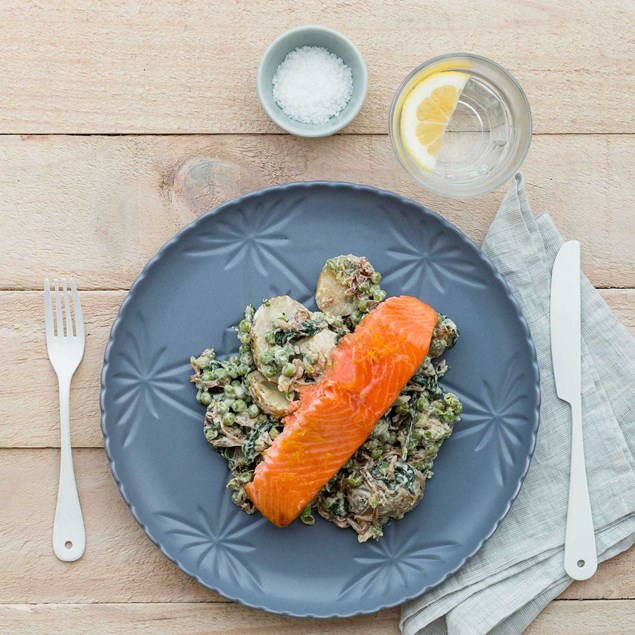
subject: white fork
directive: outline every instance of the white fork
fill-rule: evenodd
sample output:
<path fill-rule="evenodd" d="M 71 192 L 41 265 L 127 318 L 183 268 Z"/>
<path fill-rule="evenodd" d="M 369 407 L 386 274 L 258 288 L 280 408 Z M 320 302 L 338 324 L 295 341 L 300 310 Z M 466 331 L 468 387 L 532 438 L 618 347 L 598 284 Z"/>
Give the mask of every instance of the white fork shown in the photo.
<path fill-rule="evenodd" d="M 75 561 L 83 555 L 86 541 L 84 524 L 74 474 L 70 433 L 70 413 L 69 409 L 71 380 L 83 356 L 85 339 L 83 317 L 77 291 L 72 277 L 70 283 L 73 301 L 74 323 L 71 314 L 71 305 L 66 280 L 62 279 L 63 290 L 61 294 L 57 279 L 54 280 L 55 292 L 55 321 L 49 279 L 44 280 L 44 289 L 46 335 L 49 358 L 58 378 L 59 388 L 61 439 L 60 443 L 61 451 L 58 493 L 53 532 L 53 546 L 56 556 L 62 561 Z"/>

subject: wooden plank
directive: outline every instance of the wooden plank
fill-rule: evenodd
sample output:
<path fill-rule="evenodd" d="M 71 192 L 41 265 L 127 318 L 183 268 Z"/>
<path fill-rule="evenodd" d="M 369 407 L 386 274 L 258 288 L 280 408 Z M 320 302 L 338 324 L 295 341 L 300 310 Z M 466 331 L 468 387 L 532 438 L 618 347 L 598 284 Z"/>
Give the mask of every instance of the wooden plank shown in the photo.
<path fill-rule="evenodd" d="M 87 532 L 87 545 L 84 557 L 73 563 L 60 562 L 54 555 L 51 545 L 59 466 L 58 452 L 51 450 L 1 450 L 0 455 L 0 499 L 3 503 L 3 519 L 0 525 L 0 603 L 75 602 L 91 602 L 218 601 L 221 597 L 206 589 L 184 574 L 153 545 L 133 518 L 118 491 L 103 450 L 74 450 L 74 461 L 80 499 Z M 12 631 L 0 628 L 0 633 Z"/>
<path fill-rule="evenodd" d="M 177 632 L 181 635 L 289 635 L 294 635 L 299 632 L 305 635 L 398 635 L 399 610 L 395 609 L 372 615 L 333 620 L 300 619 L 274 615 L 232 603 L 228 604 L 127 604 L 8 606 L 0 606 L 0 625 L 7 632 L 16 633 L 28 631 L 29 635 L 48 635 L 53 632 L 76 633 L 97 632 L 106 635 L 163 635 L 167 632 Z"/>
<path fill-rule="evenodd" d="M 398 3 L 372 0 L 350 2 L 297 0 L 292 6 L 282 0 L 263 3 L 196 0 L 169 3 L 103 2 L 24 3 L 17 0 L 3 1 L 0 78 L 4 93 L 0 110 L 0 133 L 224 133 L 276 131 L 259 106 L 255 89 L 256 71 L 261 55 L 272 40 L 287 29 L 304 24 L 321 24 L 339 29 L 357 43 L 369 67 L 370 85 L 366 105 L 349 133 L 386 133 L 389 106 L 400 81 L 414 66 L 440 53 L 467 50 L 491 57 L 514 73 L 525 89 L 533 108 L 535 128 L 537 132 L 635 132 L 632 104 L 635 87 L 632 32 L 624 26 L 635 20 L 635 5 L 628 0 L 615 0 L 608 12 L 602 0 L 542 0 L 514 3 L 457 1 L 450 4 L 412 0 Z"/>
<path fill-rule="evenodd" d="M 635 612 L 635 546 L 629 550 L 601 564 L 593 577 L 585 581 L 574 582 L 558 599 L 582 600 L 587 599 L 633 599 L 633 608 Z"/>
<path fill-rule="evenodd" d="M 5 449 L 0 451 L 0 498 L 3 502 L 3 520 L 0 526 L 0 603 L 164 602 L 217 602 L 221 597 L 199 585 L 184 574 L 164 556 L 145 536 L 120 496 L 102 449 L 81 449 L 73 451 L 80 498 L 87 528 L 87 548 L 83 558 L 72 564 L 59 562 L 54 556 L 51 545 L 51 533 L 57 487 L 59 456 L 57 449 Z M 579 585 L 568 597 L 591 598 L 635 598 L 635 548 L 600 567 L 592 580 Z"/>
<path fill-rule="evenodd" d="M 0 409 L 8 415 L 0 429 L 0 447 L 59 447 L 59 430 L 57 380 L 47 353 L 43 319 L 43 298 L 41 292 L 0 292 L 0 349 L 3 359 L 11 361 L 12 372 L 7 374 L 0 384 Z M 73 379 L 71 398 L 72 442 L 75 447 L 98 446 L 104 445 L 101 433 L 99 404 L 100 376 L 104 351 L 113 321 L 126 292 L 82 292 L 80 298 L 85 319 L 86 339 L 84 357 Z"/>
<path fill-rule="evenodd" d="M 284 136 L 222 136 L 154 137 L 0 137 L 0 220 L 4 244 L 0 256 L 0 289 L 41 289 L 43 277 L 73 272 L 81 289 L 127 289 L 150 257 L 180 228 L 207 210 L 242 193 L 279 182 L 322 179 L 360 181 L 395 191 L 435 208 L 477 241 L 482 240 L 503 196 L 503 190 L 470 201 L 456 201 L 428 194 L 399 167 L 386 136 L 343 136 L 319 140 L 302 140 Z M 536 136 L 524 168 L 529 196 L 535 212 L 549 210 L 565 235 L 582 240 L 584 269 L 597 287 L 635 287 L 635 250 L 631 247 L 635 230 L 635 191 L 631 185 L 635 180 L 635 135 Z"/>
<path fill-rule="evenodd" d="M 625 635 L 635 633 L 635 601 L 584 601 L 580 602 L 570 601 L 553 602 L 544 610 L 530 627 L 525 631 L 525 635 L 561 635 L 566 634 L 587 635 Z"/>
<path fill-rule="evenodd" d="M 59 447 L 59 424 L 57 416 L 57 385 L 55 375 L 48 359 L 43 331 L 42 302 L 41 292 L 0 292 L 0 350 L 4 359 L 12 360 L 12 369 L 0 386 L 0 410 L 6 415 L 0 430 L 0 447 Z M 73 381 L 71 400 L 72 440 L 75 447 L 102 446 L 99 405 L 100 375 L 104 350 L 112 322 L 126 292 L 81 292 L 81 300 L 86 322 L 87 338 L 84 358 Z M 603 290 L 602 294 L 622 321 L 635 333 L 635 290 Z M 42 413 L 41 404 L 46 404 L 46 415 Z"/>
<path fill-rule="evenodd" d="M 107 635 L 157 635 L 169 632 L 177 632 L 181 635 L 217 634 L 228 635 L 294 635 L 299 632 L 305 635 L 386 635 L 399 633 L 398 622 L 400 616 L 397 608 L 373 615 L 334 620 L 297 619 L 272 615 L 236 604 L 213 604 L 159 603 L 153 604 L 88 604 L 0 605 L 0 624 L 6 632 L 36 635 L 48 635 L 53 632 L 76 633 L 98 632 Z M 527 635 L 561 635 L 569 632 L 578 635 L 630 635 L 635 628 L 635 601 L 596 601 L 574 602 L 553 602 L 535 621 L 526 632 Z"/>
<path fill-rule="evenodd" d="M 379 635 L 398 634 L 399 611 L 395 609 L 372 615 L 336 620 L 299 619 L 273 615 L 236 604 L 181 604 L 127 604 L 7 606 L 0 606 L 0 627 L 5 625 L 7 632 L 17 633 L 27 628 L 30 635 L 48 635 L 52 632 L 77 633 L 95 632 L 111 635 L 125 634 L 162 635 L 168 632 L 177 632 L 181 635 L 218 635 L 279 635 L 301 633 L 305 635 Z"/>

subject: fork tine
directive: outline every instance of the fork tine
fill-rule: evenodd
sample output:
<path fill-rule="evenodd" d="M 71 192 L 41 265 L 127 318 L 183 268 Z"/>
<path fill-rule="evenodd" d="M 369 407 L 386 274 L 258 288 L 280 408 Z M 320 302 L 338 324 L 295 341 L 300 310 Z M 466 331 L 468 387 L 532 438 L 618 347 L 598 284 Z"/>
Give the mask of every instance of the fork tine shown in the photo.
<path fill-rule="evenodd" d="M 53 309 L 52 310 L 51 293 L 50 283 L 47 277 L 44 282 L 44 297 L 45 319 L 46 333 L 47 339 L 54 336 Z"/>
<path fill-rule="evenodd" d="M 70 302 L 68 292 L 66 279 L 63 277 L 62 281 L 65 312 L 66 329 L 66 333 L 67 337 L 73 337 L 73 323 L 71 313 Z"/>
<path fill-rule="evenodd" d="M 56 310 L 57 337 L 64 337 L 63 319 L 59 286 L 58 280 L 56 278 L 54 281 L 55 290 Z"/>
<path fill-rule="evenodd" d="M 70 284 L 73 297 L 75 318 L 75 330 L 76 336 L 83 339 L 84 337 L 84 328 L 83 315 L 79 298 L 77 290 L 73 279 L 71 276 L 70 280 Z"/>

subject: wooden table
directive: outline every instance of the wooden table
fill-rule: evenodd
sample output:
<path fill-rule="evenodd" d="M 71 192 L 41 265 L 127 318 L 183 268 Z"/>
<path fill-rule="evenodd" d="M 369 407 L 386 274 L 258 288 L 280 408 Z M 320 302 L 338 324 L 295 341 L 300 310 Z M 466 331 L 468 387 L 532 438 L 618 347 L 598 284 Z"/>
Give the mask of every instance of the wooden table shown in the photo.
<path fill-rule="evenodd" d="M 32 2 L 3 0 L 0 7 L 0 351 L 2 362 L 0 449 L 0 632 L 217 633 L 397 633 L 398 610 L 341 621 L 300 621 L 246 609 L 200 587 L 174 566 L 146 538 L 121 499 L 106 462 L 99 425 L 99 372 L 109 328 L 126 291 L 145 263 L 170 236 L 201 213 L 244 192 L 275 183 L 315 179 L 338 179 L 374 184 L 426 203 L 481 241 L 504 192 L 459 203 L 426 193 L 398 166 L 386 135 L 389 101 L 402 78 L 415 64 L 445 51 L 470 50 L 493 58 L 512 71 L 524 86 L 533 109 L 535 135 L 524 169 L 533 210 L 551 212 L 565 236 L 582 240 L 584 270 L 623 321 L 635 330 L 635 126 L 634 3 L 630 0 L 531 0 L 511 2 L 456 0 L 452 2 L 313 1 L 221 2 L 217 0 Z M 367 102 L 355 122 L 342 135 L 322 140 L 301 140 L 279 133 L 262 112 L 255 94 L 255 73 L 260 56 L 269 42 L 286 29 L 309 22 L 339 28 L 357 43 L 369 65 L 370 87 Z M 51 540 L 59 455 L 57 388 L 45 348 L 41 290 L 43 277 L 72 274 L 79 284 L 87 323 L 86 355 L 73 384 L 72 419 L 75 464 L 88 535 L 86 555 L 77 563 L 62 563 L 53 556 Z M 531 634 L 635 632 L 635 550 L 602 565 L 593 580 L 571 586 L 530 628 Z"/>

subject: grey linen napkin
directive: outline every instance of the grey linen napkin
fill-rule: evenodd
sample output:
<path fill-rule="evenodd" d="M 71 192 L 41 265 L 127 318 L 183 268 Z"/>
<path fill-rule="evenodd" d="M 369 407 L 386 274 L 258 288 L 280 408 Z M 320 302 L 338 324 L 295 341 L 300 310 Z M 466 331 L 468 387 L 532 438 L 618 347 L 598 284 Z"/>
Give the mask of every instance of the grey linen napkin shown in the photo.
<path fill-rule="evenodd" d="M 522 174 L 517 174 L 484 241 L 483 250 L 506 279 L 521 307 L 535 342 L 541 377 L 541 420 L 536 447 L 526 480 L 510 512 L 484 547 L 456 574 L 426 594 L 402 607 L 401 630 L 407 635 L 466 635 L 487 633 L 520 634 L 550 601 L 559 595 L 571 582 L 563 569 L 563 549 L 568 492 L 571 433 L 570 407 L 557 398 L 551 359 L 549 318 L 551 267 L 563 240 L 548 214 L 534 219 L 525 193 Z M 581 292 L 582 314 L 582 399 L 585 454 L 599 560 L 604 561 L 629 548 L 635 541 L 635 340 L 617 319 L 584 275 Z"/>

